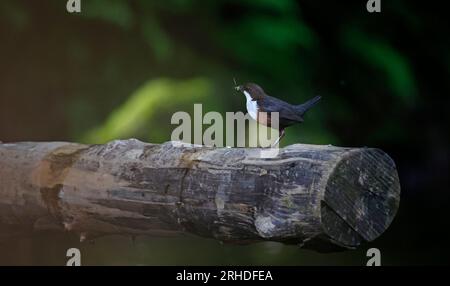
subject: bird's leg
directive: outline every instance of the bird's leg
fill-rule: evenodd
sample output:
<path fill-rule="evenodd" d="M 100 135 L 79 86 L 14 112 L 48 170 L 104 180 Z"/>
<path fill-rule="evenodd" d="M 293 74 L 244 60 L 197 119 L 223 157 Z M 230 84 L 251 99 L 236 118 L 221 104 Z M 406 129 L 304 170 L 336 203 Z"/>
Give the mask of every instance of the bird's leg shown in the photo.
<path fill-rule="evenodd" d="M 272 148 L 277 146 L 278 144 L 284 136 L 285 134 L 285 130 L 283 129 L 281 129 L 280 135 L 276 141 L 271 145 Z"/>

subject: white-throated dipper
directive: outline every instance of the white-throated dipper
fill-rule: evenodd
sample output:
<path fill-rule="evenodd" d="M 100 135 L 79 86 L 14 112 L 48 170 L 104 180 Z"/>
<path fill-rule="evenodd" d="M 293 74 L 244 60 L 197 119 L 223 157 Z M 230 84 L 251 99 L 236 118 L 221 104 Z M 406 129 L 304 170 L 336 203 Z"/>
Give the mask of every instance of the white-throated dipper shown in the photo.
<path fill-rule="evenodd" d="M 254 83 L 246 83 L 242 85 L 235 85 L 235 89 L 242 92 L 246 97 L 247 102 L 246 104 L 247 110 L 251 117 L 259 123 L 266 126 L 271 127 L 271 119 L 270 117 L 272 112 L 278 112 L 279 118 L 279 128 L 280 136 L 272 146 L 278 144 L 285 134 L 285 128 L 296 123 L 300 123 L 304 121 L 303 117 L 305 113 L 319 101 L 321 97 L 317 96 L 299 105 L 293 105 L 274 97 L 267 95 L 263 89 L 258 85 Z"/>

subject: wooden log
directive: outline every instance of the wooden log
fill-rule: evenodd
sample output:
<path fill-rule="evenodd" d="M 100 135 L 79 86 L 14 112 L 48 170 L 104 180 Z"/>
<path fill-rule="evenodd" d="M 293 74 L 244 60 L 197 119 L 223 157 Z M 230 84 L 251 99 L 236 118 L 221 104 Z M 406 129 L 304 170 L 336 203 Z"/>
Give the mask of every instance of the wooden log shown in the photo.
<path fill-rule="evenodd" d="M 369 148 L 346 148 L 327 146 L 297 144 L 282 148 L 276 158 L 260 158 L 260 148 L 215 148 L 196 145 L 150 144 L 131 139 L 114 141 L 104 145 L 89 145 L 61 142 L 25 142 L 0 145 L 0 224 L 11 227 L 21 226 L 30 229 L 62 229 L 78 233 L 83 240 L 107 234 L 148 235 L 157 236 L 190 233 L 223 241 L 240 243 L 268 240 L 294 244 L 319 251 L 330 251 L 342 248 L 354 248 L 366 241 L 372 241 L 385 231 L 393 219 L 398 208 L 400 193 L 399 181 L 394 162 L 382 150 Z"/>

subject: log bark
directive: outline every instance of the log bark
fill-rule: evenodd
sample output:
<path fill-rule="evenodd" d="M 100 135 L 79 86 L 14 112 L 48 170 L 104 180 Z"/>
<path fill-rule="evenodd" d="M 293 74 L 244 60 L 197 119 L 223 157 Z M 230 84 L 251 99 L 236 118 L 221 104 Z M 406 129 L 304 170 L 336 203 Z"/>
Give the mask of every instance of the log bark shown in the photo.
<path fill-rule="evenodd" d="M 104 145 L 87 145 L 63 142 L 25 142 L 0 145 L 0 224 L 10 228 L 22 227 L 36 230 L 54 228 L 78 233 L 82 239 L 112 234 L 164 236 L 190 233 L 223 241 L 242 243 L 267 240 L 293 244 L 323 252 L 356 247 L 364 242 L 373 240 L 383 233 L 391 223 L 398 208 L 400 193 L 399 181 L 394 162 L 388 155 L 379 149 L 357 148 L 296 144 L 283 148 L 276 158 L 261 158 L 259 148 L 216 148 L 193 145 L 176 145 L 169 142 L 162 144 L 150 144 L 131 139 L 114 141 Z"/>

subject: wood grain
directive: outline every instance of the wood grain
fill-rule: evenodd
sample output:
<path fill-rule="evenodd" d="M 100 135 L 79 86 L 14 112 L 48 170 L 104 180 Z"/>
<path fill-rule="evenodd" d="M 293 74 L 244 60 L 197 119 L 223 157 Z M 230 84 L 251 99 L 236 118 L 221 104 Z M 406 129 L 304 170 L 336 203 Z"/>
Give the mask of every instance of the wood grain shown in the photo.
<path fill-rule="evenodd" d="M 29 230 L 59 229 L 78 233 L 83 240 L 109 234 L 163 236 L 189 233 L 226 242 L 245 243 L 265 240 L 276 241 L 321 251 L 330 251 L 356 247 L 362 243 L 373 240 L 382 234 L 392 222 L 399 205 L 400 187 L 395 164 L 389 156 L 379 149 L 357 148 L 297 144 L 282 148 L 276 158 L 260 158 L 260 148 L 216 148 L 167 142 L 163 144 L 150 144 L 131 139 L 114 141 L 104 145 L 89 145 L 61 142 L 24 142 L 0 145 L 0 224 L 9 228 L 19 226 Z"/>

